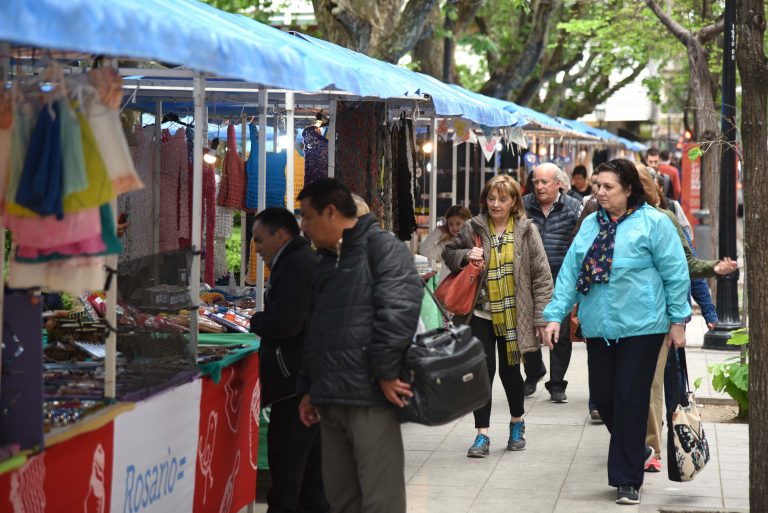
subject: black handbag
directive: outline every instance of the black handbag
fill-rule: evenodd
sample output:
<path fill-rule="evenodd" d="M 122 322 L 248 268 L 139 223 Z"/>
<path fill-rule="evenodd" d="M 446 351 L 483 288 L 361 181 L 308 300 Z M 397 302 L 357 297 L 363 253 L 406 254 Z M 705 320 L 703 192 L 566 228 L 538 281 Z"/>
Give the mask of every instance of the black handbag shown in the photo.
<path fill-rule="evenodd" d="M 416 336 L 405 352 L 403 380 L 411 384 L 414 396 L 406 400 L 406 406 L 397 410 L 400 422 L 412 422 L 432 426 L 448 423 L 485 405 L 491 397 L 491 389 L 484 349 L 480 340 L 473 336 L 469 326 L 453 326 L 445 309 L 435 298 L 431 291 L 426 289 L 438 306 L 447 322 L 448 327 L 435 329 Z"/>

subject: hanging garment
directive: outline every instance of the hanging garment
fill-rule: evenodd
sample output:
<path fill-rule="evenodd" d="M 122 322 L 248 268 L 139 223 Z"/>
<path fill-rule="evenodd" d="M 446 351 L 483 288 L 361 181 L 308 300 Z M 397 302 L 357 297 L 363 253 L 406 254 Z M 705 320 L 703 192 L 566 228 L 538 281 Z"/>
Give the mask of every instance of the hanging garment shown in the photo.
<path fill-rule="evenodd" d="M 246 180 L 244 163 L 237 151 L 237 144 L 234 124 L 229 124 L 227 134 L 227 150 L 222 167 L 222 176 L 216 203 L 220 206 L 234 208 L 242 210 L 246 208 Z"/>
<path fill-rule="evenodd" d="M 320 179 L 328 176 L 328 140 L 320 133 L 319 129 L 313 125 L 305 128 L 302 132 L 304 155 L 304 184 L 309 185 Z"/>
<path fill-rule="evenodd" d="M 298 209 L 299 201 L 298 196 L 305 184 L 304 182 L 305 174 L 305 159 L 295 148 L 293 153 L 294 165 L 294 203 L 295 209 Z M 286 198 L 286 205 L 287 203 L 287 197 Z M 287 196 L 287 190 L 285 195 Z"/>
<path fill-rule="evenodd" d="M 19 262 L 14 259 L 9 260 L 8 286 L 12 288 L 28 289 L 33 288 L 43 288 L 54 291 L 67 293 L 77 297 L 81 294 L 84 289 L 95 290 L 100 290 L 104 288 L 106 278 L 104 269 L 105 261 L 104 257 L 78 257 L 60 261 L 37 264 Z"/>
<path fill-rule="evenodd" d="M 51 104 L 46 104 L 41 109 L 36 123 L 31 135 L 15 199 L 17 204 L 28 209 L 41 216 L 54 215 L 59 219 L 63 218 L 64 214 L 62 198 L 62 188 L 63 174 L 60 119 L 58 101 Z"/>
<path fill-rule="evenodd" d="M 163 140 L 161 148 L 161 165 L 160 188 L 161 192 L 160 211 L 160 243 L 159 248 L 160 252 L 175 250 L 179 248 L 179 239 L 185 237 L 188 231 L 186 221 L 188 213 L 187 208 L 186 188 L 188 171 L 188 160 L 185 128 L 179 128 L 172 137 L 167 129 L 163 131 Z"/>
<path fill-rule="evenodd" d="M 55 216 L 33 217 L 7 215 L 5 221 L 6 227 L 13 232 L 13 241 L 19 245 L 36 248 L 47 248 L 65 245 L 96 237 L 101 237 L 101 229 L 99 209 L 93 208 L 65 215 L 63 219 L 58 220 Z"/>
<path fill-rule="evenodd" d="M 338 142 L 336 146 L 336 177 L 349 188 L 349 190 L 360 196 L 370 205 L 377 171 L 378 162 L 375 152 L 375 138 L 371 135 L 376 133 L 376 104 L 372 102 L 339 102 L 336 111 L 336 138 Z"/>
<path fill-rule="evenodd" d="M 98 225 L 100 226 L 100 234 L 94 237 L 69 244 L 41 249 L 29 247 L 17 246 L 16 260 L 29 263 L 35 263 L 67 259 L 73 256 L 102 256 L 118 254 L 122 251 L 122 245 L 116 234 L 116 228 L 110 204 L 105 204 L 98 209 L 99 213 Z"/>
<path fill-rule="evenodd" d="M 86 115 L 92 129 L 97 136 L 95 140 L 106 166 L 107 172 L 112 182 L 113 188 L 116 194 L 128 192 L 142 188 L 143 185 L 136 172 L 122 127 L 119 111 L 110 109 L 99 101 L 97 97 L 93 97 L 87 106 Z"/>
<path fill-rule="evenodd" d="M 155 141 L 153 124 L 143 128 L 138 124 L 129 138 L 129 148 L 139 177 L 146 186 L 142 189 L 118 196 L 118 212 L 127 212 L 129 224 L 122 238 L 124 249 L 120 256 L 120 262 L 126 262 L 133 259 L 147 256 L 154 253 L 155 215 L 159 215 L 159 202 L 163 200 L 159 198 L 158 205 L 155 205 L 154 197 L 156 184 L 154 175 L 155 171 L 156 149 L 161 141 Z"/>
<path fill-rule="evenodd" d="M 266 152 L 266 182 L 265 203 L 266 207 L 285 207 L 287 151 L 283 150 L 279 152 Z M 251 154 L 248 162 L 249 166 L 247 181 L 247 189 L 246 208 L 253 210 L 258 210 L 258 165 L 259 143 L 255 126 L 251 132 Z"/>
<path fill-rule="evenodd" d="M 393 216 L 395 232 L 400 240 L 409 240 L 416 229 L 414 190 L 415 183 L 414 162 L 413 126 L 411 121 L 401 118 L 393 127 L 392 136 L 393 180 L 393 192 L 396 208 Z"/>
<path fill-rule="evenodd" d="M 11 158 L 11 148 L 13 121 L 13 110 L 9 91 L 2 91 L 0 94 L 0 217 L 4 211 L 5 198 L 7 189 L 10 170 Z"/>
<path fill-rule="evenodd" d="M 88 188 L 88 181 L 85 166 L 82 137 L 79 123 L 76 115 L 68 102 L 63 101 L 59 103 L 59 109 L 61 136 L 63 175 L 62 193 L 65 197 Z"/>
<path fill-rule="evenodd" d="M 122 78 L 117 70 L 111 67 L 103 67 L 99 68 L 95 68 L 88 72 L 88 82 L 98 91 L 99 101 L 108 108 L 114 110 L 119 109 L 123 96 L 123 92 L 122 87 L 123 83 Z"/>
<path fill-rule="evenodd" d="M 212 285 L 214 285 L 216 280 L 227 276 L 229 271 L 228 267 L 226 249 L 226 243 L 232 232 L 234 221 L 234 209 L 225 207 L 216 207 L 216 213 L 215 226 L 213 231 L 214 243 L 214 279 Z M 218 197 L 221 185 L 220 177 L 216 184 Z"/>
<path fill-rule="evenodd" d="M 256 244 L 252 237 L 249 246 L 249 253 L 246 278 L 245 279 L 245 284 L 249 286 L 255 286 L 257 282 L 257 257 Z"/>
<path fill-rule="evenodd" d="M 9 158 L 9 164 L 6 195 L 5 197 L 7 205 L 15 205 L 15 209 L 19 215 L 27 215 L 32 216 L 36 214 L 15 204 L 15 198 L 24 164 L 26 154 L 30 136 L 34 125 L 34 109 L 31 103 L 23 103 L 17 107 L 14 113 L 13 122 L 11 129 L 11 150 Z"/>
<path fill-rule="evenodd" d="M 203 165 L 203 195 L 202 202 L 203 210 L 201 213 L 203 218 L 201 225 L 204 231 L 202 239 L 204 247 L 203 258 L 204 256 L 204 282 L 212 286 L 215 284 L 215 244 L 214 235 L 216 220 L 216 175 L 214 165 L 205 163 Z"/>

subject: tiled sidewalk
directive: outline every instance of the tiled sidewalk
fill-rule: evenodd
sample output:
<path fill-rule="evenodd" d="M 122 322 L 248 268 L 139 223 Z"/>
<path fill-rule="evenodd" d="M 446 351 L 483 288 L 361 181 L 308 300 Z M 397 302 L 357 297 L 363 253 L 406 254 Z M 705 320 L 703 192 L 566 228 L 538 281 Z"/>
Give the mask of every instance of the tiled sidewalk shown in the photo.
<path fill-rule="evenodd" d="M 529 513 L 601 513 L 605 511 L 637 512 L 678 511 L 720 511 L 737 512 L 748 511 L 748 427 L 744 424 L 706 424 L 712 459 L 703 473 L 690 483 L 673 483 L 666 478 L 666 465 L 659 474 L 647 474 L 639 506 L 619 506 L 615 504 L 615 489 L 608 487 L 606 469 L 608 433 L 604 426 L 591 424 L 587 418 L 587 373 L 586 350 L 583 344 L 575 344 L 568 376 L 568 404 L 552 404 L 541 383 L 536 394 L 526 400 L 527 450 L 520 452 L 507 452 L 508 419 L 505 394 L 498 379 L 494 383 L 494 412 L 490 429 L 491 455 L 484 459 L 468 459 L 465 454 L 474 437 L 473 419 L 469 416 L 445 426 L 431 428 L 407 424 L 403 428 L 406 456 L 406 476 L 409 513 L 507 513 L 519 511 Z M 694 329 L 689 334 L 688 362 L 691 380 L 705 373 L 707 364 L 724 359 L 736 353 L 704 351 L 699 347 L 701 334 Z M 712 395 L 707 378 L 698 395 Z M 256 504 L 255 512 L 266 511 L 266 504 Z"/>

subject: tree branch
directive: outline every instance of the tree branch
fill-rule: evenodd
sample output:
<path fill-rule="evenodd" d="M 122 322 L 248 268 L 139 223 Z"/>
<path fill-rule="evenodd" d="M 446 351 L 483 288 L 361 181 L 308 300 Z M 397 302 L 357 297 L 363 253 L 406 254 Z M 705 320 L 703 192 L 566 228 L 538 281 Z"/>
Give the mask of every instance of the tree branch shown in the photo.
<path fill-rule="evenodd" d="M 691 33 L 664 12 L 658 4 L 653 0 L 645 0 L 646 5 L 652 10 L 662 24 L 678 39 L 687 46 L 690 44 L 692 37 Z"/>
<path fill-rule="evenodd" d="M 422 36 L 425 24 L 438 0 L 409 0 L 399 18 L 397 25 L 384 37 L 371 54 L 374 57 L 380 58 L 386 61 L 395 63 L 415 46 Z"/>
<path fill-rule="evenodd" d="M 719 35 L 724 32 L 724 18 L 721 17 L 717 22 L 704 27 L 697 32 L 695 36 L 702 44 L 704 44 L 710 41 Z"/>
<path fill-rule="evenodd" d="M 631 74 L 621 80 L 612 86 L 603 91 L 598 95 L 596 104 L 602 103 L 605 101 L 618 91 L 635 80 L 646 67 L 642 64 L 638 64 L 633 70 Z"/>
<path fill-rule="evenodd" d="M 562 0 L 540 0 L 535 7 L 531 28 L 519 58 L 510 62 L 500 74 L 494 77 L 486 84 L 485 91 L 498 98 L 507 98 L 511 92 L 521 87 L 534 72 L 545 50 L 553 15 L 559 8 Z"/>

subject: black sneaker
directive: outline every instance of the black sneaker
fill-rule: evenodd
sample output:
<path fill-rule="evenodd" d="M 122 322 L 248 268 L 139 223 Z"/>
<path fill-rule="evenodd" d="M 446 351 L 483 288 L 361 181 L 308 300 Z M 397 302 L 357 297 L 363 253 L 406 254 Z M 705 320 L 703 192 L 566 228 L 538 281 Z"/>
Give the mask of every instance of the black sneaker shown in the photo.
<path fill-rule="evenodd" d="M 533 378 L 526 378 L 524 385 L 524 396 L 528 397 L 532 395 L 536 392 L 538 382 L 546 376 L 546 370 L 545 372 Z"/>
<path fill-rule="evenodd" d="M 623 505 L 635 505 L 640 503 L 639 492 L 637 489 L 632 486 L 619 486 L 617 492 L 617 496 L 616 503 Z"/>
<path fill-rule="evenodd" d="M 467 457 L 472 458 L 483 458 L 489 455 L 490 440 L 488 436 L 482 434 L 478 434 L 475 439 L 473 444 L 468 451 Z"/>
<path fill-rule="evenodd" d="M 564 391 L 560 390 L 553 390 L 550 395 L 550 401 L 553 403 L 562 404 L 568 402 L 568 399 Z"/>

